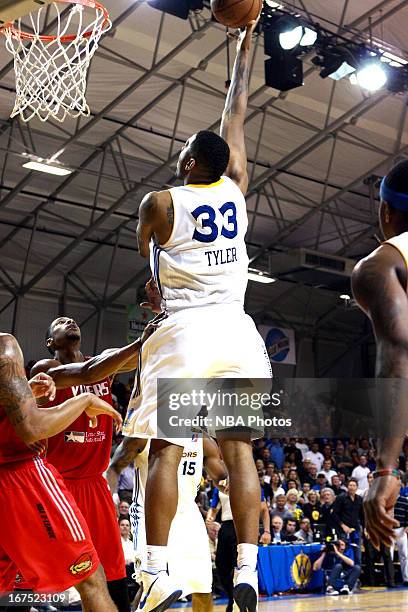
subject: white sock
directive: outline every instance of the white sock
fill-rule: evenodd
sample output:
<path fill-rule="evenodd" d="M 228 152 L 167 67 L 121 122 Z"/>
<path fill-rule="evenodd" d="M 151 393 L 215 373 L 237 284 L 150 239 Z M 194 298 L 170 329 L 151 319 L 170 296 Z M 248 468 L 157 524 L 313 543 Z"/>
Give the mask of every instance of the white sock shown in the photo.
<path fill-rule="evenodd" d="M 167 571 L 167 546 L 161 546 L 147 545 L 147 558 L 146 565 L 145 569 L 151 573 L 157 573 L 161 571 Z"/>
<path fill-rule="evenodd" d="M 256 570 L 257 562 L 258 550 L 258 546 L 253 544 L 246 543 L 242 543 L 237 546 L 238 553 L 237 566 L 239 569 L 244 565 L 250 567 L 254 571 Z"/>

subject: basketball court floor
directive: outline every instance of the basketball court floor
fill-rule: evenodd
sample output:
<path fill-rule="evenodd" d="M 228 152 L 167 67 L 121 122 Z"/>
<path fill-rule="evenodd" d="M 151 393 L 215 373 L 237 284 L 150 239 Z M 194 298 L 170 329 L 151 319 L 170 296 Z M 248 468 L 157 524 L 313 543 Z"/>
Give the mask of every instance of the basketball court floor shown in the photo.
<path fill-rule="evenodd" d="M 271 598 L 259 604 L 259 612 L 342 612 L 343 610 L 349 612 L 400 612 L 408 607 L 408 589 L 402 589 L 389 590 L 377 589 L 363 590 L 357 594 L 350 596 L 335 597 L 319 596 L 304 596 L 277 598 Z M 215 606 L 215 612 L 221 611 L 225 610 L 225 606 Z M 173 612 L 185 612 L 186 608 L 172 609 Z"/>

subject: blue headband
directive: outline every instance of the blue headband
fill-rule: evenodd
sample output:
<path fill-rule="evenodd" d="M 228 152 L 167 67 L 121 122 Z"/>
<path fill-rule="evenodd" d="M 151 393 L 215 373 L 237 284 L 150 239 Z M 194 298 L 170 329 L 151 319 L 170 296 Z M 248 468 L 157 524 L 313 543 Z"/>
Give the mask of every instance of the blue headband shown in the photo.
<path fill-rule="evenodd" d="M 380 193 L 381 199 L 389 203 L 393 207 L 402 211 L 408 212 L 408 194 L 403 194 L 395 191 L 386 186 L 386 176 L 382 180 L 380 188 Z"/>

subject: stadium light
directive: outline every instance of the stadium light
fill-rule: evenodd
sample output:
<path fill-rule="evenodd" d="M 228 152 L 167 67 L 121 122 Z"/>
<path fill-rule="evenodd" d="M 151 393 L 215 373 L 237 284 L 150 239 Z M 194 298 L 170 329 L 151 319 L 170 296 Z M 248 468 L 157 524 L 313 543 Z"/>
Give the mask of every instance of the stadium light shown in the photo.
<path fill-rule="evenodd" d="M 355 74 L 351 75 L 350 80 L 352 84 L 358 84 L 363 88 L 373 92 L 377 91 L 383 87 L 387 83 L 388 79 L 384 64 L 377 59 L 370 59 L 361 64 Z"/>
<path fill-rule="evenodd" d="M 249 268 L 248 273 L 248 280 L 249 280 L 260 283 L 266 284 L 270 284 L 276 282 L 277 279 L 269 276 L 269 275 L 259 270 L 251 268 Z"/>
<path fill-rule="evenodd" d="M 23 164 L 23 167 L 32 170 L 53 175 L 60 176 L 66 176 L 72 174 L 73 170 L 63 166 L 55 162 L 39 158 L 37 159 L 31 159 L 30 161 Z"/>

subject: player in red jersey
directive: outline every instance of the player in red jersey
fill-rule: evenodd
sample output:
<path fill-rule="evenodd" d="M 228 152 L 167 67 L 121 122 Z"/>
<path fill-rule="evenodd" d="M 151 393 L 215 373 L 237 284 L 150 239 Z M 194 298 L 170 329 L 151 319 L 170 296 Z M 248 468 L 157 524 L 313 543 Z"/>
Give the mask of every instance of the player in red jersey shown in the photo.
<path fill-rule="evenodd" d="M 112 442 L 112 418 L 103 416 L 99 419 L 97 428 L 91 429 L 85 416 L 80 416 L 76 421 L 58 435 L 48 440 L 47 458 L 59 471 L 63 477 L 68 490 L 72 493 L 88 524 L 93 542 L 97 551 L 106 575 L 109 591 L 120 612 L 129 612 L 129 602 L 125 563 L 115 508 L 106 479 L 102 476 L 109 464 Z M 86 359 L 80 351 L 81 339 L 80 329 L 73 319 L 66 317 L 60 317 L 52 322 L 46 333 L 46 345 L 54 358 L 39 361 L 32 369 L 32 375 L 42 372 L 49 373 L 57 387 L 56 399 L 50 405 L 63 401 L 85 391 L 93 393 L 112 405 L 112 400 L 109 376 L 119 371 L 130 371 L 136 369 L 139 351 L 144 341 L 155 330 L 155 325 L 150 324 L 146 329 L 141 339 L 120 349 L 111 349 L 98 356 Z"/>
<path fill-rule="evenodd" d="M 56 469 L 40 456 L 35 444 L 50 436 L 58 434 L 83 413 L 94 422 L 97 415 L 110 415 L 121 425 L 121 417 L 113 408 L 99 398 L 89 393 L 83 394 L 49 410 L 39 409 L 25 374 L 23 355 L 15 338 L 7 334 L 0 334 L 0 594 L 13 590 L 17 572 L 39 593 L 57 593 L 75 585 L 81 594 L 84 612 L 115 612 L 116 608 L 109 596 L 102 568 L 92 542 L 86 523 L 75 502 Z M 44 375 L 39 375 L 32 382 L 33 390 L 37 396 L 45 394 L 53 395 L 53 383 Z M 16 517 L 22 517 L 18 531 L 14 530 Z"/>

